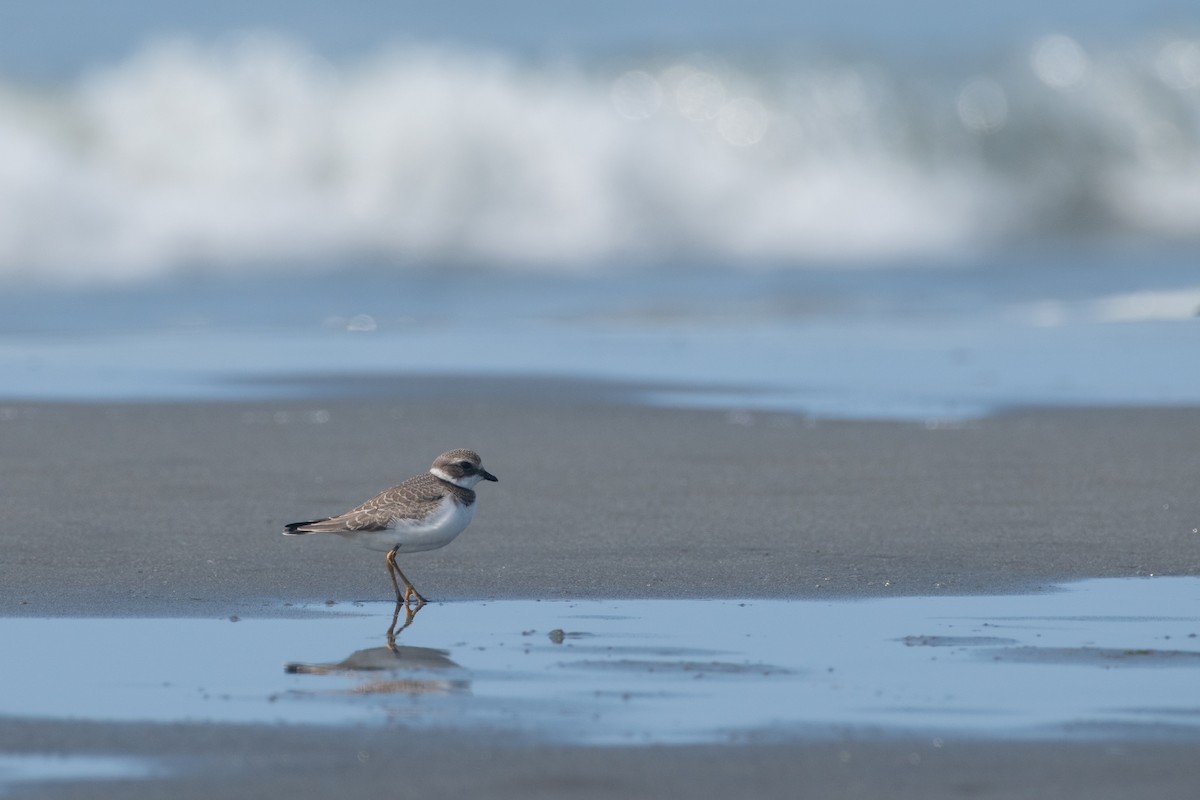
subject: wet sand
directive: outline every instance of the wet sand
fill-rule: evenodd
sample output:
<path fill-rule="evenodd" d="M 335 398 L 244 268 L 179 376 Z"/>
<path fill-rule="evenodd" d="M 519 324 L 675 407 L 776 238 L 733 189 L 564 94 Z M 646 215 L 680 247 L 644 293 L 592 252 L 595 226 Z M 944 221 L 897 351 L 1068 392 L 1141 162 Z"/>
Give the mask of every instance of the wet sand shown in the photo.
<path fill-rule="evenodd" d="M 1094 741 L 1064 743 L 919 740 L 855 733 L 830 741 L 758 743 L 726 746 L 580 748 L 528 743 L 502 736 L 406 735 L 401 729 L 105 724 L 8 721 L 0 729 L 0 750 L 45 752 L 45 746 L 77 752 L 145 755 L 179 771 L 173 779 L 118 780 L 86 783 L 87 798 L 245 798 L 416 797 L 561 798 L 742 797 L 769 798 L 828 797 L 948 798 L 965 797 L 1194 798 L 1197 773 L 1194 743 Z M 28 794 L 48 798 L 80 798 L 80 785 L 43 783 Z"/>
<path fill-rule="evenodd" d="M 1200 494 L 1200 409 L 1023 412 L 935 430 L 917 423 L 815 422 L 789 415 L 623 408 L 603 395 L 534 398 L 487 390 L 487 382 L 447 382 L 445 396 L 193 405 L 3 405 L 0 444 L 7 466 L 0 504 L 6 548 L 0 613 L 38 615 L 267 613 L 289 602 L 387 599 L 391 594 L 382 555 L 332 537 L 282 537 L 284 523 L 338 513 L 428 466 L 434 455 L 457 445 L 476 448 L 501 482 L 479 486 L 480 505 L 472 526 L 447 548 L 400 559 L 407 574 L 431 600 L 500 597 L 793 597 L 1019 591 L 1041 583 L 1082 577 L 1200 574 Z"/>
<path fill-rule="evenodd" d="M 285 522 L 336 513 L 422 468 L 442 449 L 477 448 L 501 483 L 480 486 L 480 509 L 471 528 L 446 549 L 401 561 L 408 575 L 432 601 L 496 597 L 805 597 L 1018 591 L 1071 578 L 1200 573 L 1200 409 L 1025 411 L 962 425 L 816 421 L 788 414 L 659 410 L 624 406 L 611 386 L 459 380 L 404 382 L 347 397 L 217 404 L 119 405 L 11 404 L 0 405 L 0 444 L 7 466 L 0 506 L 4 544 L 0 612 L 9 615 L 255 615 L 293 613 L 292 603 L 386 599 L 391 594 L 381 555 L 331 538 L 286 539 L 278 534 Z M 386 789 L 499 796 L 633 797 L 685 791 L 695 796 L 913 796 L 1127 796 L 1133 788 L 1189 797 L 1200 777 L 1192 744 L 1111 738 L 1071 743 L 932 742 L 858 731 L 822 741 L 644 749 L 555 747 L 492 735 L 413 737 L 398 729 L 125 725 L 11 720 L 0 723 L 0 751 L 147 754 L 182 770 L 175 778 L 95 784 L 89 796 L 155 797 L 287 795 L 295 798 L 376 794 Z M 35 794 L 68 796 L 66 785 L 40 784 Z"/>

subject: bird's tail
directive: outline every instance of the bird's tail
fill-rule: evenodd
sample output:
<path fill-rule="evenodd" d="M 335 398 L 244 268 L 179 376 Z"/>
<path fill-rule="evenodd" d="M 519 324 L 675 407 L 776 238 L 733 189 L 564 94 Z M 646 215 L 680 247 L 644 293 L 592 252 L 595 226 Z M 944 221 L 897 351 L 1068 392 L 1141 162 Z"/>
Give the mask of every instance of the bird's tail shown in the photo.
<path fill-rule="evenodd" d="M 290 523 L 286 525 L 282 533 L 287 536 L 302 535 L 318 532 L 304 529 L 313 524 L 326 521 L 328 518 L 322 519 Z"/>
<path fill-rule="evenodd" d="M 336 671 L 336 667 L 332 665 L 322 664 L 287 663 L 284 668 L 285 673 L 290 674 L 311 674 L 318 675 L 329 674 Z"/>

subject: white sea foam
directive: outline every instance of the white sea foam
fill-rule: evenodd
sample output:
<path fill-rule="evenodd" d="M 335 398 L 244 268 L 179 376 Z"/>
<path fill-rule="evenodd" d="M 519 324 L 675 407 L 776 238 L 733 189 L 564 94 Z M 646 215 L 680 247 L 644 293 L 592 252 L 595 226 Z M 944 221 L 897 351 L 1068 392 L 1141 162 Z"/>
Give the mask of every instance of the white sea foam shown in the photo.
<path fill-rule="evenodd" d="M 1144 291 L 1112 295 L 1096 301 L 1093 305 L 1093 315 L 1096 320 L 1107 322 L 1124 322 L 1190 320 L 1200 317 L 1200 286 L 1185 289 L 1156 291 Z"/>
<path fill-rule="evenodd" d="M 219 271 L 298 265 L 463 263 L 496 268 L 571 270 L 617 264 L 696 260 L 737 265 L 835 263 L 936 257 L 1028 237 L 1119 233 L 1190 238 L 1200 236 L 1200 94 L 1195 41 L 1178 38 L 1099 52 L 1061 34 L 1040 40 L 999 70 L 970 69 L 954 81 L 850 59 L 696 57 L 631 59 L 620 67 L 522 61 L 494 54 L 414 46 L 399 47 L 352 62 L 329 62 L 296 44 L 267 36 L 248 36 L 212 45 L 179 39 L 150 45 L 120 63 L 92 70 L 63 86 L 35 89 L 0 82 L 0 279 L 123 279 L 190 270 Z"/>

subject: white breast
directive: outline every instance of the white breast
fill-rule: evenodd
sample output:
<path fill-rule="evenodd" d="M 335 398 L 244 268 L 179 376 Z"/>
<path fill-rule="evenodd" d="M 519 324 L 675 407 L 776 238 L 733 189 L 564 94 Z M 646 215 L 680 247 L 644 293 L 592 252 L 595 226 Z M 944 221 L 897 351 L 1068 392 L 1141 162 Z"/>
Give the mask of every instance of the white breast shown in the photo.
<path fill-rule="evenodd" d="M 446 545 L 465 529 L 473 518 L 475 504 L 467 506 L 458 502 L 451 496 L 446 496 L 438 509 L 422 520 L 401 519 L 396 521 L 392 529 L 361 534 L 357 538 L 360 543 L 372 550 L 386 551 L 399 544 L 401 553 L 422 551 L 436 549 Z"/>

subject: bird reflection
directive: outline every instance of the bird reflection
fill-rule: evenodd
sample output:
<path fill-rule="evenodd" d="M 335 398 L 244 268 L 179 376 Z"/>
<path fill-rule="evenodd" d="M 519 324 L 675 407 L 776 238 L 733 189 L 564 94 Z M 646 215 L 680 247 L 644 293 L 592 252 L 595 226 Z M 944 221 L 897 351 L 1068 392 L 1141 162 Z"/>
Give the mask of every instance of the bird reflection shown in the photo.
<path fill-rule="evenodd" d="M 354 651 L 342 661 L 325 663 L 287 663 L 283 670 L 288 674 L 358 676 L 370 676 L 369 680 L 348 690 L 348 694 L 446 694 L 466 692 L 469 688 L 469 681 L 441 676 L 420 677 L 410 674 L 423 671 L 440 671 L 461 670 L 460 666 L 450 658 L 448 651 L 434 648 L 396 645 L 395 636 L 410 626 L 422 606 L 412 607 L 402 602 L 398 602 L 386 635 L 386 645 Z M 405 611 L 404 623 L 397 628 L 402 607 Z M 407 673 L 403 676 L 376 677 L 389 673 Z"/>
<path fill-rule="evenodd" d="M 390 626 L 386 633 L 387 647 L 395 650 L 395 637 L 401 632 L 409 627 L 413 622 L 417 613 L 424 608 L 425 603 L 423 602 L 415 606 L 410 606 L 407 601 L 397 600 Z M 405 622 L 397 629 L 397 623 L 399 619 L 399 615 L 402 608 L 405 613 Z"/>

